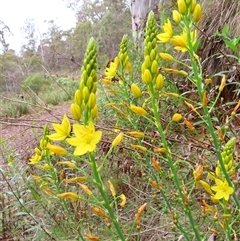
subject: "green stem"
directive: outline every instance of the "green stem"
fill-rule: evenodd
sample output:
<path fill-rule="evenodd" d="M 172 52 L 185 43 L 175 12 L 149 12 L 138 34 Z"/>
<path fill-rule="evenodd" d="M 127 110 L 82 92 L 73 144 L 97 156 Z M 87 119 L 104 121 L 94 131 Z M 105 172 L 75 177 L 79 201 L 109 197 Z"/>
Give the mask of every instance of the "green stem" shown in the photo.
<path fill-rule="evenodd" d="M 106 194 L 104 190 L 102 181 L 98 171 L 97 162 L 96 164 L 95 158 L 93 153 L 89 153 L 89 154 L 91 161 L 92 168 L 97 186 L 100 193 L 104 201 L 104 205 L 108 211 L 108 212 L 117 232 L 119 236 L 120 240 L 125 241 L 125 239 L 121 229 L 117 220 L 115 217 L 112 207 L 111 207 L 108 199 Z"/>
<path fill-rule="evenodd" d="M 218 143 L 217 137 L 215 133 L 212 121 L 210 114 L 210 112 L 206 106 L 203 106 L 204 113 L 206 117 L 206 120 L 211 136 L 213 140 L 214 147 L 221 167 L 221 169 L 229 185 L 230 186 L 234 188 L 234 187 L 231 181 L 228 173 L 226 169 L 221 155 L 220 146 Z M 202 104 L 203 94 L 202 80 L 202 76 L 201 72 L 199 75 L 199 73 L 196 62 L 194 58 L 194 51 L 191 40 L 190 34 L 190 30 L 189 27 L 187 32 L 188 36 L 188 41 L 189 51 L 191 62 L 191 64 L 193 68 L 194 78 L 196 79 L 197 83 L 198 94 L 199 94 L 201 102 Z M 234 191 L 233 197 L 236 204 L 239 209 L 240 207 L 240 202 L 235 192 Z"/>
<path fill-rule="evenodd" d="M 58 193 L 61 193 L 61 188 L 59 186 L 58 180 L 55 172 L 52 166 L 51 160 L 50 159 L 50 155 L 48 150 L 46 150 L 46 161 L 47 163 L 50 167 L 49 172 L 51 176 L 54 181 L 54 184 L 56 189 Z M 69 210 L 67 202 L 63 199 L 62 201 L 61 199 L 64 208 L 67 212 L 73 223 L 74 221 L 75 223 L 75 218 L 73 216 L 71 211 Z M 85 241 L 85 240 L 80 231 L 78 230 L 77 229 L 78 233 L 79 237 L 80 235 L 81 240 Z M 72 229 L 75 227 L 72 227 L 68 222 L 69 227 Z"/>
<path fill-rule="evenodd" d="M 184 203 L 185 203 L 185 199 L 183 194 L 180 182 L 178 178 L 177 172 L 173 163 L 172 158 L 170 152 L 169 154 L 168 146 L 165 134 L 162 127 L 159 113 L 156 101 L 155 101 L 153 85 L 152 86 L 152 82 L 149 86 L 149 88 L 152 98 L 152 106 L 154 113 L 154 115 L 156 122 L 159 134 L 160 134 L 163 145 L 163 146 L 166 150 L 166 155 L 168 162 L 169 165 L 173 175 L 173 179 L 176 186 L 183 202 Z M 185 206 L 185 212 L 189 218 L 190 222 L 191 225 L 195 234 L 196 240 L 201 241 L 201 240 L 197 227 L 193 218 L 192 215 L 190 208 L 187 206 Z M 183 232 L 187 240 L 190 240 L 186 233 L 187 232 Z"/>

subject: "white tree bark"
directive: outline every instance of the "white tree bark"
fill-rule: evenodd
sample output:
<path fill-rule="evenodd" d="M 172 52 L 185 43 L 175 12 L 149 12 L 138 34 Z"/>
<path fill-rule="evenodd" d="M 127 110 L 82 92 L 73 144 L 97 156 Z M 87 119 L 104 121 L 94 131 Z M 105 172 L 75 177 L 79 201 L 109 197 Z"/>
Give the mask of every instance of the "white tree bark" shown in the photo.
<path fill-rule="evenodd" d="M 136 45 L 138 45 L 143 35 L 143 30 L 147 20 L 148 13 L 152 10 L 155 12 L 153 13 L 158 13 L 159 5 L 162 0 L 131 0 L 131 6 L 132 24 L 133 38 Z"/>

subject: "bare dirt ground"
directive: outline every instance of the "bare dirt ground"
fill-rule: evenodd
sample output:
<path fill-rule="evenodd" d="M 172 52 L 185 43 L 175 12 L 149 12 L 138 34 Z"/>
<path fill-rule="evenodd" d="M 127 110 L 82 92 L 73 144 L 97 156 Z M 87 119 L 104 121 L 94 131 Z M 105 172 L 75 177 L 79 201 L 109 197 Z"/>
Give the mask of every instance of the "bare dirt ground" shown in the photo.
<path fill-rule="evenodd" d="M 45 124 L 48 124 L 50 128 L 52 127 L 51 123 L 61 123 L 62 118 L 65 113 L 69 114 L 70 107 L 70 103 L 66 103 L 60 106 L 56 106 L 48 110 L 41 111 L 41 113 L 36 113 L 28 115 L 23 116 L 19 118 L 8 118 L 0 119 L 0 136 L 1 140 L 0 149 L 0 168 L 3 168 L 6 163 L 8 157 L 11 155 L 19 160 L 21 160 L 22 164 L 27 163 L 29 159 L 34 153 L 34 148 L 38 146 Z"/>

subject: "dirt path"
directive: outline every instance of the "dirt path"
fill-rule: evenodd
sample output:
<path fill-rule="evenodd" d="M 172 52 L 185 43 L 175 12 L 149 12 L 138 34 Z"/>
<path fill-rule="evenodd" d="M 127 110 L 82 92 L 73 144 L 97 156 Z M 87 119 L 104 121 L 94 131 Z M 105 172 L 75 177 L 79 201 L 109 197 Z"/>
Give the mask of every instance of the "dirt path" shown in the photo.
<path fill-rule="evenodd" d="M 29 158 L 31 157 L 34 152 L 34 148 L 37 147 L 41 136 L 43 132 L 43 128 L 45 124 L 49 124 L 51 128 L 51 122 L 60 123 L 64 114 L 67 113 L 69 117 L 70 103 L 66 103 L 60 106 L 54 107 L 50 111 L 45 110 L 39 114 L 37 113 L 23 116 L 19 118 L 11 118 L 6 120 L 0 119 L 0 136 L 1 140 L 0 149 L 0 168 L 2 168 L 10 154 L 14 157 L 18 157 L 23 163 L 27 163 Z"/>

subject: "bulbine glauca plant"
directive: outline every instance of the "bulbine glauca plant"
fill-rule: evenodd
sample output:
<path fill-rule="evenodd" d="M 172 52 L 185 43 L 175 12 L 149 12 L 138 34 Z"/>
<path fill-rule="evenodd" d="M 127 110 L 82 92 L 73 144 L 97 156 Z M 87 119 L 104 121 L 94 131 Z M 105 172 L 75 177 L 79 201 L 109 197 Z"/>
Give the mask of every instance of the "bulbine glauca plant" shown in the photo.
<path fill-rule="evenodd" d="M 76 240 L 150 240 L 152 229 L 157 240 L 161 240 L 161 233 L 158 228 L 167 232 L 171 230 L 169 240 L 176 238 L 187 240 L 206 240 L 213 235 L 223 240 L 233 240 L 239 232 L 238 223 L 240 204 L 237 192 L 238 185 L 236 175 L 239 167 L 234 150 L 237 138 L 227 128 L 234 119 L 239 107 L 239 102 L 233 107 L 231 115 L 225 117 L 225 123 L 216 125 L 213 114 L 226 81 L 226 76 L 222 75 L 222 82 L 215 97 L 210 98 L 209 92 L 212 82 L 204 77 L 201 60 L 197 52 L 200 42 L 197 25 L 202 15 L 202 6 L 194 0 L 178 0 L 171 17 L 165 19 L 159 29 L 154 12 L 149 13 L 146 25 L 141 64 L 136 64 L 131 58 L 128 36 L 123 36 L 118 54 L 105 70 L 103 79 L 99 80 L 97 62 L 97 48 L 95 40 L 91 38 L 88 44 L 81 72 L 80 84 L 74 95 L 73 102 L 70 107 L 71 116 L 64 115 L 61 123 L 52 123 L 53 132 L 46 126 L 40 143 L 29 163 L 35 167 L 35 174 L 31 175 L 49 200 L 59 205 L 63 217 L 58 219 L 57 223 L 66 225 L 68 234 Z M 120 177 L 115 177 L 108 164 L 112 154 L 118 149 L 118 162 L 127 166 L 131 159 L 131 167 Z M 179 90 L 173 80 L 189 82 L 198 98 L 191 99 Z M 135 186 L 128 180 L 135 180 L 130 176 L 134 169 L 139 175 L 141 186 Z M 101 150 L 101 145 L 106 137 L 112 139 L 106 151 Z M 99 109 L 98 100 L 105 98 L 106 104 Z M 110 127 L 104 127 L 104 118 L 110 119 Z M 125 183 L 130 191 L 119 187 L 118 182 Z M 104 116 L 100 109 L 107 109 L 110 116 Z M 194 118 L 189 119 L 189 112 Z"/>

